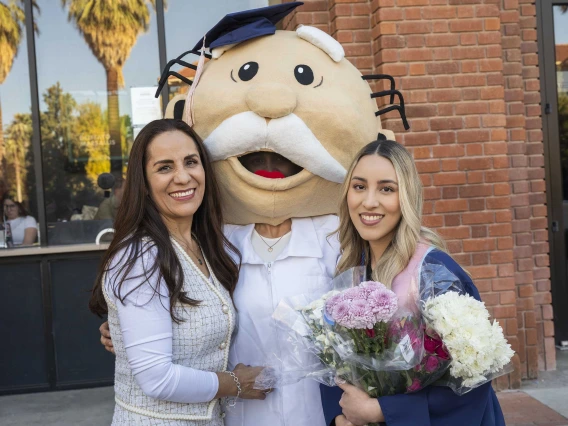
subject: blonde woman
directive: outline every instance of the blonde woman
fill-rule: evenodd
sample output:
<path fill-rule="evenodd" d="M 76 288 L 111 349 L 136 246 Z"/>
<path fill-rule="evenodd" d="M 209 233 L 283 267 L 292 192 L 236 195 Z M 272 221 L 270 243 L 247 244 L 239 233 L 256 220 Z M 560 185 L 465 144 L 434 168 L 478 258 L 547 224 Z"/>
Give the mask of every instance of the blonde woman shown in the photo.
<path fill-rule="evenodd" d="M 423 262 L 442 264 L 460 280 L 468 293 L 479 300 L 479 294 L 470 277 L 447 253 L 443 241 L 435 232 L 421 225 L 423 200 L 422 185 L 412 157 L 406 149 L 394 141 L 374 141 L 362 149 L 356 157 L 347 175 L 340 207 L 340 221 L 339 234 L 342 256 L 338 266 L 338 273 L 364 263 L 367 267 L 367 274 L 376 280 L 390 286 L 395 281 L 407 281 L 404 274 L 414 273 Z M 389 426 L 505 426 L 500 406 L 489 382 L 462 396 L 457 396 L 450 388 L 431 386 L 415 393 L 381 397 L 377 399 L 370 398 L 366 393 L 348 384 L 341 384 L 339 389 L 322 386 L 322 401 L 327 423 L 339 426 L 384 422 Z"/>

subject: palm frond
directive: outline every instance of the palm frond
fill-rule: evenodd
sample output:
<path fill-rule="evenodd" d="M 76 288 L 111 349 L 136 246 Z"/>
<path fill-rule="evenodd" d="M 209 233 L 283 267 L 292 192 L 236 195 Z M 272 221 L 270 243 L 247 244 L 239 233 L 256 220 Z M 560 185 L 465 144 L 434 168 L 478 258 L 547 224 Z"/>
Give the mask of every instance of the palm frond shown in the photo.
<path fill-rule="evenodd" d="M 22 38 L 25 24 L 24 0 L 10 0 L 8 4 L 0 1 L 0 85 L 4 82 L 10 72 L 14 59 L 17 55 Z M 32 0 L 33 8 L 39 13 L 40 10 L 36 0 Z M 39 34 L 39 31 L 34 22 L 34 31 Z"/>
<path fill-rule="evenodd" d="M 106 70 L 117 70 L 119 77 L 119 87 L 124 85 L 122 69 L 139 35 L 148 30 L 150 21 L 150 12 L 149 7 L 156 8 L 155 0 L 61 0 L 62 6 L 68 9 L 68 20 L 74 23 L 95 56 Z"/>

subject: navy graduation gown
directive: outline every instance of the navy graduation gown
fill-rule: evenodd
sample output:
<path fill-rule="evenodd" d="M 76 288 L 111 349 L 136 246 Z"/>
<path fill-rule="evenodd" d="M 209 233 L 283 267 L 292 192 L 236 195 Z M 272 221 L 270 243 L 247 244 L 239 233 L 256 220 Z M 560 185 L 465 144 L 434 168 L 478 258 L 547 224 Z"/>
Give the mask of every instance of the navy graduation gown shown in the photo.
<path fill-rule="evenodd" d="M 422 390 L 414 393 L 388 396 L 378 398 L 387 426 L 506 426 L 500 405 L 489 382 L 461 396 L 456 395 L 451 389 L 439 386 L 429 386 Z M 425 262 L 442 263 L 463 283 L 467 293 L 481 301 L 478 290 L 463 269 L 447 254 L 438 250 L 432 250 L 426 257 Z M 326 422 L 329 426 L 342 412 L 339 402 L 343 391 L 339 388 L 321 385 L 322 403 Z"/>

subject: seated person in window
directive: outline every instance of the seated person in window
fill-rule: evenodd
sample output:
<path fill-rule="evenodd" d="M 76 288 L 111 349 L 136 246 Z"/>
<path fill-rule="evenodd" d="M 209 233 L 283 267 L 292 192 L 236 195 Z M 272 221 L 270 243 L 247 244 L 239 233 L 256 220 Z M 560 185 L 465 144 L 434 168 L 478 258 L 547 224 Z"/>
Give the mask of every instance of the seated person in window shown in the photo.
<path fill-rule="evenodd" d="M 124 179 L 120 177 L 115 178 L 115 183 L 113 187 L 111 196 L 109 198 L 105 198 L 101 203 L 97 212 L 93 220 L 101 220 L 110 219 L 114 220 L 124 192 Z"/>
<path fill-rule="evenodd" d="M 6 193 L 3 198 L 2 202 L 3 210 L 3 215 L 4 221 L 10 224 L 12 237 L 14 245 L 31 245 L 36 242 L 37 236 L 37 223 L 34 217 L 30 216 L 22 203 L 18 202 L 14 196 L 9 193 Z"/>

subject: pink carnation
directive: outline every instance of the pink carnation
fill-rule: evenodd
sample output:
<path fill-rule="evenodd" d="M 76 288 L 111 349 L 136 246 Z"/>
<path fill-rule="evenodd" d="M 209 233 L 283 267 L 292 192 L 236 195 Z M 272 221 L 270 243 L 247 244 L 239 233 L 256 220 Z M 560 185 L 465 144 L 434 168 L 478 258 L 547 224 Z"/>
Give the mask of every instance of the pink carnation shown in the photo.
<path fill-rule="evenodd" d="M 354 287 L 346 290 L 342 293 L 345 300 L 346 299 L 351 300 L 356 299 L 365 298 L 365 295 L 363 291 L 358 287 Z"/>
<path fill-rule="evenodd" d="M 327 300 L 325 307 L 326 305 L 326 311 L 329 316 L 331 316 L 334 308 L 339 303 L 343 300 L 342 294 L 338 294 Z"/>
<path fill-rule="evenodd" d="M 331 313 L 332 319 L 338 323 L 340 323 L 347 320 L 349 316 L 350 312 L 350 305 L 349 301 L 344 300 L 335 305 L 332 312 Z"/>
<path fill-rule="evenodd" d="M 369 300 L 371 309 L 375 315 L 376 322 L 382 321 L 386 322 L 389 321 L 396 311 L 398 307 L 398 300 L 396 294 L 389 290 L 385 289 L 383 290 L 376 290 L 369 296 Z"/>

